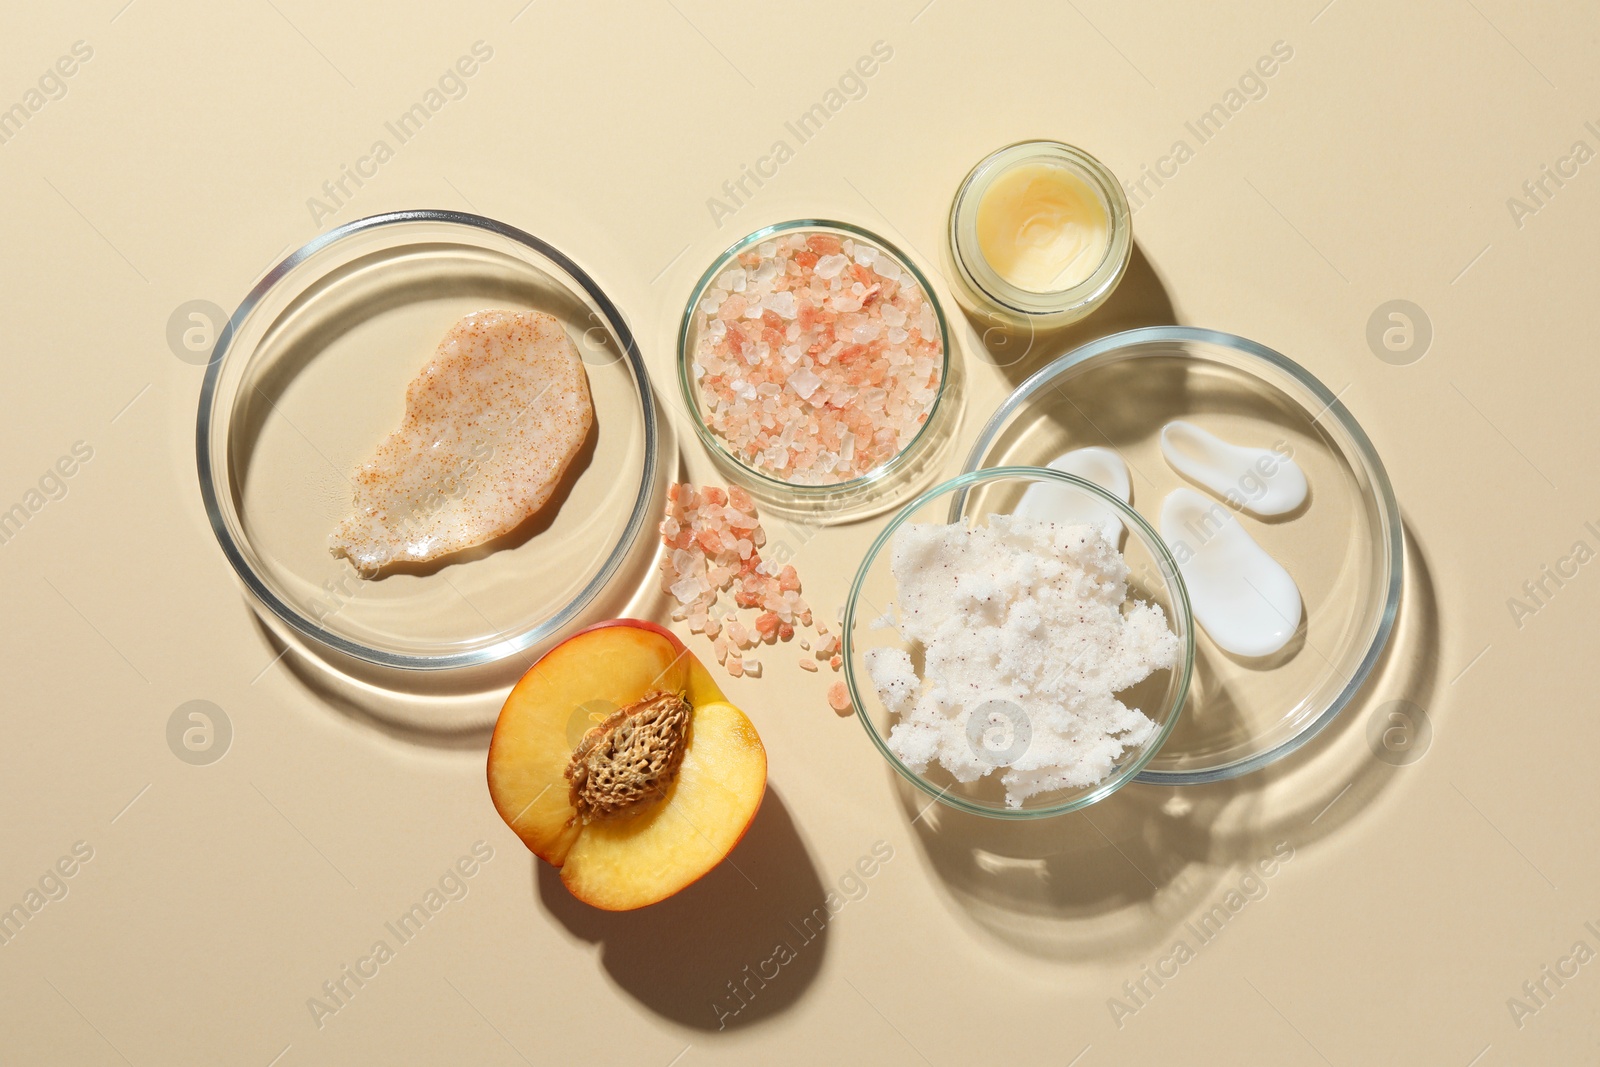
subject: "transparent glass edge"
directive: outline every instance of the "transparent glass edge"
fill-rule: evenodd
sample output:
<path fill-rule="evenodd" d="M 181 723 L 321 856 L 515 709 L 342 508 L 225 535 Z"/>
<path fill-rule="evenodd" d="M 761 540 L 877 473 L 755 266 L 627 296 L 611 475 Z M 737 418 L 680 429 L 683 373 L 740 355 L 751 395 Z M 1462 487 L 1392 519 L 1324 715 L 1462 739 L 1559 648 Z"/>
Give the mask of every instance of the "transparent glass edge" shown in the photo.
<path fill-rule="evenodd" d="M 532 234 L 484 216 L 450 210 L 408 209 L 358 219 L 317 236 L 285 257 L 251 288 L 220 334 L 206 368 L 197 409 L 196 454 L 202 501 L 215 537 L 236 574 L 249 592 L 297 635 L 361 661 L 405 670 L 434 671 L 488 665 L 529 649 L 565 628 L 598 596 L 636 542 L 646 520 L 651 486 L 660 459 L 654 393 L 635 338 L 616 306 L 588 273 L 558 249 Z M 513 637 L 470 651 L 429 656 L 385 652 L 324 629 L 294 610 L 263 581 L 244 555 L 229 520 L 234 511 L 222 505 L 214 470 L 218 459 L 209 444 L 223 364 L 240 327 L 292 270 L 335 243 L 367 231 L 409 223 L 443 223 L 461 225 L 495 234 L 546 257 L 571 278 L 596 303 L 622 348 L 639 393 L 645 422 L 645 458 L 639 492 L 623 535 L 594 578 L 554 617 Z"/>
<path fill-rule="evenodd" d="M 995 310 L 1016 316 L 1023 321 L 1050 321 L 1098 307 L 1120 283 L 1133 254 L 1132 215 L 1126 196 L 1111 169 L 1083 148 L 1057 141 L 1034 139 L 1007 144 L 984 157 L 964 176 L 951 203 L 947 219 L 947 241 L 957 273 L 975 299 L 991 304 Z M 961 224 L 963 206 L 975 190 L 977 181 L 999 166 L 1008 154 L 1027 159 L 1026 149 L 1034 149 L 1039 156 L 1064 156 L 1090 175 L 1107 201 L 1112 224 L 1106 256 L 1087 280 L 1069 289 L 1039 294 L 1011 286 L 996 274 L 989 280 L 982 279 L 967 261 L 965 232 Z M 1049 303 L 1048 297 L 1072 297 Z"/>
<path fill-rule="evenodd" d="M 1376 490 L 1387 535 L 1384 547 L 1390 570 L 1385 602 L 1368 648 L 1355 672 L 1321 715 L 1275 747 L 1230 763 L 1187 770 L 1144 770 L 1137 777 L 1143 783 L 1161 785 L 1197 785 L 1236 778 L 1279 761 L 1316 737 L 1342 712 L 1370 676 L 1389 641 L 1396 620 L 1403 581 L 1403 522 L 1387 471 L 1369 437 L 1335 394 L 1301 365 L 1264 345 L 1236 335 L 1198 327 L 1156 326 L 1124 331 L 1091 341 L 1060 356 L 1026 378 L 998 408 L 978 434 L 964 464 L 964 472 L 973 472 L 1018 409 L 1063 374 L 1109 351 L 1140 344 L 1163 342 L 1199 342 L 1234 348 L 1265 360 L 1304 386 L 1325 403 L 1325 414 L 1332 414 L 1352 442 Z"/>

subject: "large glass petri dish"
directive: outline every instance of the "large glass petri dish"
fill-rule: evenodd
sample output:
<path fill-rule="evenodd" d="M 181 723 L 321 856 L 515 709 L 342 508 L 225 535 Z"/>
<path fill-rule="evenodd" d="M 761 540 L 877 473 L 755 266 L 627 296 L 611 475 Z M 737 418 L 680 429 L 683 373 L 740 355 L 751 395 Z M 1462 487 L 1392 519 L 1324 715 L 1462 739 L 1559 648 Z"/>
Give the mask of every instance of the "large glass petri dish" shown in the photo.
<path fill-rule="evenodd" d="M 1291 574 L 1305 604 L 1298 629 L 1284 649 L 1268 657 L 1247 660 L 1222 650 L 1198 624 L 1193 683 L 1179 724 L 1137 777 L 1142 782 L 1170 785 L 1197 784 L 1233 778 L 1269 765 L 1303 745 L 1329 724 L 1356 694 L 1378 661 L 1394 626 L 1402 580 L 1402 525 L 1398 505 L 1381 461 L 1360 425 L 1332 392 L 1296 362 L 1249 339 L 1204 329 L 1173 326 L 1125 331 L 1084 345 L 1039 370 L 1014 391 L 987 422 L 970 452 L 964 469 L 1045 465 L 1069 450 L 1087 446 L 1112 447 L 1128 464 L 1135 508 L 1158 528 L 1162 501 L 1175 488 L 1198 488 L 1170 467 L 1160 451 L 1161 428 L 1174 419 L 1188 420 L 1235 444 L 1290 450 L 1311 484 L 1308 502 L 1287 515 L 1269 519 L 1233 512 L 1255 541 Z"/>
<path fill-rule="evenodd" d="M 648 521 L 658 462 L 656 405 L 637 345 L 615 304 L 575 262 L 540 238 L 491 219 L 453 211 L 409 210 L 361 219 L 321 235 L 274 267 L 244 299 L 215 343 L 199 401 L 196 448 L 202 497 L 219 544 L 250 594 L 270 615 L 309 642 L 368 663 L 411 671 L 483 666 L 517 656 L 581 623 L 622 567 Z M 394 568 L 370 580 L 328 550 L 328 535 L 352 504 L 350 475 L 401 422 L 406 387 L 459 317 L 488 308 L 544 311 L 560 320 L 583 359 L 595 408 L 594 428 L 548 504 L 522 526 L 495 542 L 425 565 Z"/>

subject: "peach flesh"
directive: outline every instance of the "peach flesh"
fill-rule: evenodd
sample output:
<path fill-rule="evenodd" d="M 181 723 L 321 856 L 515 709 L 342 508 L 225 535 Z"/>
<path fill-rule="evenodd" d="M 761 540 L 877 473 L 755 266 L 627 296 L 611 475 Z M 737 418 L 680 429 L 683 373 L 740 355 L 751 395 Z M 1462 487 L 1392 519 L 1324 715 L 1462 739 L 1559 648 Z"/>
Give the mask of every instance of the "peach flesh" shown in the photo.
<path fill-rule="evenodd" d="M 614 620 L 580 632 L 543 656 L 514 687 L 501 712 L 488 753 L 488 784 L 497 811 L 536 856 L 562 869 L 563 882 L 580 899 L 605 910 L 629 910 L 662 900 L 698 880 L 731 851 L 753 820 L 765 791 L 766 755 L 749 718 L 727 701 L 703 665 L 666 629 L 640 620 Z M 565 770 L 583 733 L 610 713 L 660 691 L 682 692 L 693 708 L 683 762 L 663 799 L 631 812 L 583 824 L 572 806 Z"/>

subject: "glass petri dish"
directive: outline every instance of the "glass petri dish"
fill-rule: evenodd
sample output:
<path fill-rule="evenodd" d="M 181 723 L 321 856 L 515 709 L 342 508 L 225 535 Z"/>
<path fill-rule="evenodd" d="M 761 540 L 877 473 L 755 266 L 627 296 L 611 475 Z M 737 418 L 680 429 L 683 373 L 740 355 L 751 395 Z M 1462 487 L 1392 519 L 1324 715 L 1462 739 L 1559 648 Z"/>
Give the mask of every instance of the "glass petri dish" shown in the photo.
<path fill-rule="evenodd" d="M 845 679 L 859 720 L 877 749 L 901 777 L 938 802 L 969 813 L 999 819 L 1032 819 L 1070 813 L 1098 802 L 1137 777 L 1176 728 L 1187 700 L 1194 654 L 1194 629 L 1187 591 L 1167 545 L 1143 517 L 1097 485 L 1067 473 L 1034 467 L 1001 467 L 966 473 L 923 492 L 897 513 L 870 546 L 849 589 L 842 626 Z M 1156 672 L 1118 697 L 1127 705 L 1142 710 L 1157 726 L 1142 745 L 1124 750 L 1106 777 L 1092 786 L 1040 793 L 1024 798 L 1020 807 L 1008 806 L 999 771 L 1014 761 L 1012 745 L 1020 743 L 1029 709 L 1011 706 L 1008 747 L 994 754 L 988 741 L 973 741 L 975 756 L 997 768 L 973 782 L 962 783 L 937 763 L 923 773 L 910 768 L 888 747 L 887 736 L 898 717 L 885 706 L 867 672 L 865 654 L 873 648 L 901 648 L 918 661 L 919 651 L 887 623 L 896 607 L 896 585 L 890 566 L 893 537 L 906 523 L 985 523 L 990 516 L 1014 513 L 1030 487 L 1047 487 L 1060 503 L 1064 496 L 1075 510 L 1090 508 L 1119 518 L 1127 532 L 1120 547 L 1129 567 L 1128 598 L 1159 604 L 1180 644 L 1176 666 Z"/>
<path fill-rule="evenodd" d="M 1284 650 L 1262 659 L 1241 659 L 1221 650 L 1199 626 L 1194 681 L 1180 726 L 1138 776 L 1142 782 L 1170 785 L 1196 784 L 1233 778 L 1272 764 L 1307 742 L 1336 718 L 1370 674 L 1394 626 L 1402 580 L 1402 525 L 1398 505 L 1381 461 L 1356 420 L 1321 382 L 1287 357 L 1243 337 L 1202 329 L 1172 326 L 1120 332 L 1080 347 L 1036 372 L 1012 393 L 984 427 L 967 458 L 966 469 L 1045 464 L 1068 450 L 1090 445 L 1115 449 L 1129 466 L 1135 510 L 1156 518 L 1169 491 L 1196 487 L 1169 466 L 1158 447 L 1161 428 L 1174 418 L 1191 421 L 1235 444 L 1289 448 L 1310 483 L 1309 500 L 1294 512 L 1271 520 L 1234 512 L 1256 542 L 1289 571 L 1305 604 L 1298 629 Z"/>
<path fill-rule="evenodd" d="M 952 337 L 939 299 L 924 273 L 897 246 L 869 230 L 844 222 L 804 219 L 774 224 L 754 231 L 725 250 L 699 279 L 687 303 L 678 334 L 678 372 L 680 389 L 695 432 L 716 462 L 748 488 L 757 499 L 783 513 L 825 522 L 845 521 L 881 512 L 904 500 L 909 491 L 931 479 L 952 438 L 956 416 L 951 377 L 960 364 L 952 355 Z M 738 264 L 738 257 L 766 242 L 792 235 L 824 234 L 867 245 L 892 262 L 919 287 L 936 320 L 941 350 L 939 384 L 920 429 L 891 458 L 852 478 L 810 485 L 782 478 L 752 456 L 740 453 L 710 425 L 710 410 L 699 380 L 695 355 L 710 317 L 700 306 L 722 274 Z"/>
<path fill-rule="evenodd" d="M 581 268 L 543 240 L 494 220 L 454 211 L 412 210 L 363 218 L 319 236 L 272 269 L 244 299 L 219 337 L 206 370 L 198 409 L 197 456 L 202 495 L 216 539 L 248 591 L 265 612 L 314 645 L 381 667 L 426 671 L 489 665 L 519 655 L 583 622 L 628 557 L 648 519 L 658 464 L 656 416 L 652 391 L 635 341 L 616 306 Z M 595 427 L 550 502 L 520 528 L 494 542 L 427 565 L 395 568 L 368 581 L 328 550 L 328 535 L 352 504 L 350 474 L 401 421 L 406 387 L 460 316 L 487 308 L 543 311 L 560 319 L 583 359 L 595 407 Z"/>

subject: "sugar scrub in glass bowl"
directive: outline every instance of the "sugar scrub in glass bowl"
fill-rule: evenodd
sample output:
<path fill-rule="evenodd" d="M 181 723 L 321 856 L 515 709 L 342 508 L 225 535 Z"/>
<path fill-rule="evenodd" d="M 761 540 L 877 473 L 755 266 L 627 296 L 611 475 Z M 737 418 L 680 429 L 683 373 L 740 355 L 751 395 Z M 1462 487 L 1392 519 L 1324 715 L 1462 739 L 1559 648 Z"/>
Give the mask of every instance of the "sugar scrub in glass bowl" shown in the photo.
<path fill-rule="evenodd" d="M 696 433 L 717 461 L 769 507 L 823 521 L 855 518 L 885 510 L 932 469 L 952 436 L 948 394 L 953 362 L 947 321 L 929 282 L 890 241 L 841 221 L 798 220 L 761 228 L 731 246 L 701 278 L 686 308 L 679 336 L 679 378 Z"/>
<path fill-rule="evenodd" d="M 1186 699 L 1194 657 L 1194 625 L 1188 595 L 1175 559 L 1155 529 L 1118 496 L 1085 479 L 1056 470 L 1033 467 L 1002 467 L 966 473 L 918 495 L 888 523 L 869 549 L 849 590 L 842 627 L 844 663 L 849 699 L 872 742 L 898 774 L 938 803 L 996 819 L 1028 819 L 1063 814 L 1097 803 L 1135 777 L 1171 734 Z"/>

